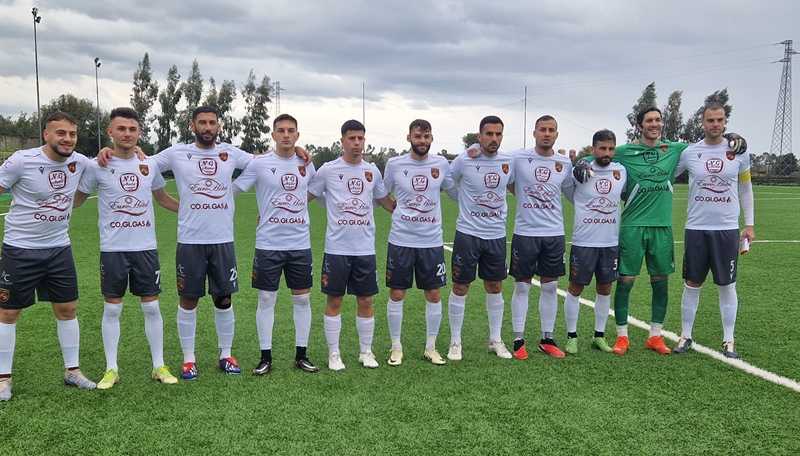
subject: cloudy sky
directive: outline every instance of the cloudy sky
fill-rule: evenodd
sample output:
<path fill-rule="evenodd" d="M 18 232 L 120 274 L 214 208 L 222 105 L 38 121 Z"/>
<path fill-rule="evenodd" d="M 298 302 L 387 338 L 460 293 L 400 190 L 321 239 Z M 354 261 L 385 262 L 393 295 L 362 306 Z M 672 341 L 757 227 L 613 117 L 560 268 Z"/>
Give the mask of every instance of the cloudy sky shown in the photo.
<path fill-rule="evenodd" d="M 420 116 L 433 122 L 436 149 L 458 150 L 465 132 L 475 131 L 482 115 L 497 114 L 506 121 L 505 149 L 521 147 L 525 135 L 530 146 L 533 119 L 548 112 L 559 119 L 561 148 L 587 145 L 594 130 L 611 127 L 621 137 L 628 125 L 625 116 L 647 83 L 655 81 L 662 106 L 672 90 L 683 90 L 685 117 L 695 110 L 709 92 L 728 87 L 734 110 L 729 128 L 747 136 L 752 152 L 769 150 L 779 82 L 782 48 L 773 43 L 794 38 L 800 49 L 800 5 L 793 1 L 680 1 L 648 2 L 626 1 L 358 1 L 227 1 L 196 0 L 189 2 L 89 0 L 39 1 L 0 0 L 0 95 L 0 113 L 7 115 L 36 109 L 31 7 L 38 6 L 43 19 L 38 29 L 42 102 L 67 92 L 94 100 L 94 56 L 102 58 L 100 98 L 103 109 L 129 104 L 132 74 L 144 53 L 149 51 L 156 78 L 163 82 L 169 65 L 177 64 L 182 75 L 187 76 L 196 57 L 204 78 L 245 80 L 249 69 L 282 83 L 281 109 L 299 118 L 302 143 L 329 144 L 338 138 L 342 121 L 362 116 L 362 81 L 366 86 L 366 120 L 368 141 L 374 145 L 404 148 L 408 122 Z M 523 86 L 528 86 L 527 125 L 523 122 Z M 799 133 L 797 114 L 794 121 L 794 131 Z"/>

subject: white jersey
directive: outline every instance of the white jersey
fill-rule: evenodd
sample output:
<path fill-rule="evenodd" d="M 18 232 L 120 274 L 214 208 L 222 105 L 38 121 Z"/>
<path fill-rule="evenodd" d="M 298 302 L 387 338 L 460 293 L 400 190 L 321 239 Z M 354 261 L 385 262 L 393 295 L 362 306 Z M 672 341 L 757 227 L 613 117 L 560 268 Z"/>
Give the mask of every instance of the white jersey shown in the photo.
<path fill-rule="evenodd" d="M 3 243 L 14 247 L 30 249 L 40 249 L 70 246 L 69 229 L 69 220 L 72 214 L 74 195 L 81 177 L 89 163 L 89 159 L 75 151 L 66 161 L 54 161 L 48 158 L 41 147 L 14 152 L 0 167 L 0 186 L 10 192 L 12 196 L 11 206 L 5 220 Z"/>
<path fill-rule="evenodd" d="M 443 245 L 441 203 L 441 190 L 452 186 L 452 180 L 449 169 L 449 164 L 443 156 L 429 155 L 422 160 L 417 160 L 411 157 L 411 152 L 401 156 L 391 158 L 386 165 L 384 176 L 384 184 L 387 192 L 396 194 L 397 206 L 392 215 L 392 224 L 389 236 L 389 242 L 398 246 L 418 248 L 440 247 Z"/>
<path fill-rule="evenodd" d="M 327 222 L 325 248 L 325 253 L 340 255 L 375 255 L 375 231 L 373 211 L 374 205 L 373 200 L 382 198 L 387 195 L 380 172 L 376 166 L 363 160 L 357 164 L 350 164 L 341 157 L 324 164 L 318 171 L 316 176 L 309 185 L 309 192 L 318 197 L 324 193 L 327 212 Z"/>
<path fill-rule="evenodd" d="M 457 231 L 484 239 L 498 239 L 506 236 L 507 201 L 506 203 L 507 185 L 514 181 L 514 172 L 511 155 L 502 152 L 498 152 L 490 157 L 484 155 L 474 158 L 469 158 L 465 153 L 460 155 L 452 161 L 451 170 L 453 179 L 457 186 L 459 213 L 456 224 Z"/>
<path fill-rule="evenodd" d="M 751 169 L 749 154 L 736 155 L 728 152 L 727 140 L 717 145 L 709 145 L 702 141 L 691 145 L 682 152 L 678 168 L 678 172 L 688 169 L 689 173 L 688 217 L 685 228 L 696 230 L 725 230 L 738 229 L 740 208 L 738 188 L 738 175 Z"/>
<path fill-rule="evenodd" d="M 310 223 L 307 206 L 308 184 L 317 173 L 312 163 L 307 164 L 298 157 L 285 158 L 273 153 L 265 155 L 257 155 L 254 159 L 234 182 L 234 186 L 240 191 L 247 191 L 255 184 L 259 213 L 256 234 L 256 248 L 262 250 L 301 250 L 310 249 Z"/>
<path fill-rule="evenodd" d="M 185 244 L 216 244 L 233 242 L 234 199 L 231 187 L 234 169 L 245 169 L 252 159 L 252 155 L 229 144 L 218 144 L 210 149 L 202 149 L 193 144 L 177 144 L 151 157 L 162 172 L 173 171 L 180 199 L 178 218 L 178 242 Z"/>
<path fill-rule="evenodd" d="M 572 166 L 568 157 L 558 153 L 548 156 L 542 156 L 533 149 L 526 149 L 513 152 L 513 166 L 515 175 L 516 212 L 514 233 L 519 235 L 540 237 L 549 236 L 564 236 L 563 211 L 561 196 L 562 191 L 570 197 L 573 189 Z"/>
<path fill-rule="evenodd" d="M 107 252 L 144 251 L 157 249 L 152 192 L 161 189 L 165 186 L 165 182 L 153 160 L 140 161 L 137 156 L 127 159 L 116 158 L 111 159 L 106 167 L 100 167 L 95 160 L 91 160 L 81 179 L 78 190 L 86 195 L 98 191 L 98 208 L 99 212 L 98 225 L 100 236 L 100 251 Z"/>
<path fill-rule="evenodd" d="M 599 166 L 596 162 L 592 162 L 593 176 L 587 181 L 581 184 L 576 181 L 570 176 L 575 186 L 574 193 L 574 220 L 572 241 L 573 245 L 585 247 L 612 247 L 618 245 L 619 231 L 621 194 L 625 186 L 627 177 L 625 167 L 613 161 L 605 167 Z"/>

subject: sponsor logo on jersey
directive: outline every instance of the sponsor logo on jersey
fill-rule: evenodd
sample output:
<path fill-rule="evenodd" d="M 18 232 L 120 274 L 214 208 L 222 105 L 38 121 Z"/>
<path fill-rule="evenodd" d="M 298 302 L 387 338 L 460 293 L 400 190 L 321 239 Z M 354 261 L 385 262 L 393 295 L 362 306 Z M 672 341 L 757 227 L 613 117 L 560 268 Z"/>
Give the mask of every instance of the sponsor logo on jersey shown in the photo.
<path fill-rule="evenodd" d="M 613 176 L 615 180 L 620 180 L 621 178 L 621 174 L 619 170 L 614 170 L 612 173 Z"/>
<path fill-rule="evenodd" d="M 643 156 L 644 160 L 648 163 L 654 163 L 658 162 L 659 157 L 658 155 L 658 151 L 655 149 L 648 149 L 643 152 Z"/>
<path fill-rule="evenodd" d="M 370 206 L 359 198 L 351 197 L 337 204 L 337 208 L 342 212 L 347 213 L 361 217 L 365 217 L 369 212 Z"/>
<path fill-rule="evenodd" d="M 617 203 L 603 196 L 597 197 L 591 199 L 585 206 L 587 210 L 598 212 L 607 215 L 612 214 L 616 211 Z"/>
<path fill-rule="evenodd" d="M 224 162 L 226 162 L 229 156 L 227 152 L 220 152 L 219 155 L 220 160 Z"/>
<path fill-rule="evenodd" d="M 479 206 L 485 207 L 491 209 L 501 209 L 505 200 L 496 193 L 492 191 L 488 191 L 478 195 L 473 195 L 471 196 L 475 204 Z"/>
<path fill-rule="evenodd" d="M 55 193 L 47 198 L 36 201 L 40 209 L 46 209 L 55 210 L 61 212 L 66 211 L 71 208 L 72 204 L 72 197 L 66 194 L 60 193 Z"/>
<path fill-rule="evenodd" d="M 146 164 L 140 164 L 139 166 L 139 170 L 142 175 L 146 177 L 147 176 L 149 175 L 149 166 Z"/>
<path fill-rule="evenodd" d="M 439 168 L 433 167 L 430 170 L 431 175 L 433 179 L 438 179 L 440 172 Z"/>
<path fill-rule="evenodd" d="M 725 193 L 729 191 L 731 187 L 731 183 L 726 179 L 720 176 L 713 175 L 704 177 L 698 184 L 698 187 L 704 190 L 710 191 L 714 193 Z"/>
<path fill-rule="evenodd" d="M 723 160 L 716 158 L 712 158 L 707 160 L 705 164 L 706 170 L 710 173 L 720 173 L 724 166 Z"/>
<path fill-rule="evenodd" d="M 66 187 L 67 177 L 66 173 L 60 170 L 55 170 L 49 172 L 48 178 L 50 186 L 53 190 L 58 190 Z"/>
<path fill-rule="evenodd" d="M 304 177 L 306 176 L 306 167 L 304 166 L 298 166 L 298 171 L 301 176 Z"/>
<path fill-rule="evenodd" d="M 133 173 L 123 173 L 119 178 L 119 183 L 122 189 L 127 192 L 134 192 L 138 190 L 139 186 L 139 179 L 137 175 Z"/>
<path fill-rule="evenodd" d="M 414 175 L 411 180 L 413 190 L 420 192 L 424 192 L 428 187 L 428 178 L 423 175 Z"/>
<path fill-rule="evenodd" d="M 75 173 L 76 171 L 76 162 L 72 162 L 67 165 L 67 169 L 72 173 Z"/>
<path fill-rule="evenodd" d="M 610 180 L 606 179 L 600 179 L 595 183 L 595 187 L 598 193 L 603 194 L 609 194 L 612 188 L 612 184 Z"/>
<path fill-rule="evenodd" d="M 563 169 L 563 164 L 561 163 L 555 163 L 555 168 L 556 172 L 560 173 Z"/>
<path fill-rule="evenodd" d="M 146 213 L 149 203 L 139 199 L 132 195 L 124 195 L 109 203 L 110 209 L 114 212 L 121 213 L 133 216 L 140 216 Z"/>
<path fill-rule="evenodd" d="M 365 171 L 364 173 L 365 177 L 368 182 L 372 182 L 373 176 L 372 172 L 370 171 Z"/>
<path fill-rule="evenodd" d="M 429 212 L 436 208 L 436 202 L 435 202 L 426 196 L 421 194 L 414 197 L 404 201 L 404 206 L 407 208 L 418 212 L 425 213 Z"/>
<path fill-rule="evenodd" d="M 298 183 L 298 179 L 296 175 L 292 174 L 284 174 L 281 178 L 281 183 L 284 190 L 289 191 L 293 191 L 297 189 Z"/>
<path fill-rule="evenodd" d="M 536 184 L 532 186 L 526 186 L 523 190 L 526 195 L 533 199 L 543 202 L 550 202 L 557 196 L 556 192 L 552 190 L 549 186 L 541 184 Z"/>
<path fill-rule="evenodd" d="M 534 175 L 537 181 L 542 182 L 548 182 L 551 176 L 551 172 L 549 168 L 540 166 L 534 169 Z"/>
<path fill-rule="evenodd" d="M 304 200 L 291 193 L 282 193 L 270 201 L 273 207 L 293 213 L 297 213 L 302 212 L 305 208 L 306 204 Z"/>
<path fill-rule="evenodd" d="M 358 195 L 362 194 L 364 189 L 364 185 L 363 181 L 359 178 L 350 178 L 347 184 L 349 192 L 354 195 Z"/>
<path fill-rule="evenodd" d="M 228 188 L 224 185 L 214 179 L 207 178 L 199 180 L 195 183 L 190 185 L 189 188 L 192 193 L 201 195 L 215 199 L 222 199 L 227 193 Z"/>
<path fill-rule="evenodd" d="M 504 174 L 508 174 L 509 172 L 509 164 L 505 163 L 503 163 L 502 165 L 501 163 L 501 168 Z"/>
<path fill-rule="evenodd" d="M 215 159 L 209 158 L 202 158 L 198 163 L 199 168 L 202 174 L 208 176 L 214 176 L 217 172 L 217 163 Z"/>
<path fill-rule="evenodd" d="M 484 183 L 486 188 L 497 188 L 500 183 L 500 175 L 492 172 L 493 173 L 488 173 L 484 175 Z"/>

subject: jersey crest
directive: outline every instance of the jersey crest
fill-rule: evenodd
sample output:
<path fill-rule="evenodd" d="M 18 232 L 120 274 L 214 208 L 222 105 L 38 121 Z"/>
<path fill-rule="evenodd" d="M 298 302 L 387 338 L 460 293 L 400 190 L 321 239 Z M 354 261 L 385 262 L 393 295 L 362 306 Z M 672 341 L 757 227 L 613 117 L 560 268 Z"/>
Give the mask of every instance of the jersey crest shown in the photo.
<path fill-rule="evenodd" d="M 149 174 L 149 166 L 146 164 L 141 164 L 140 163 L 139 168 L 140 173 L 144 176 L 148 176 Z"/>
<path fill-rule="evenodd" d="M 438 179 L 440 171 L 439 172 L 439 168 L 438 168 L 435 167 L 431 168 L 430 172 L 433 179 Z"/>
<path fill-rule="evenodd" d="M 370 171 L 365 171 L 364 173 L 365 177 L 368 182 L 372 182 L 373 176 L 372 172 Z"/>
<path fill-rule="evenodd" d="M 75 173 L 76 171 L 76 162 L 72 162 L 67 165 L 68 170 L 72 173 Z"/>

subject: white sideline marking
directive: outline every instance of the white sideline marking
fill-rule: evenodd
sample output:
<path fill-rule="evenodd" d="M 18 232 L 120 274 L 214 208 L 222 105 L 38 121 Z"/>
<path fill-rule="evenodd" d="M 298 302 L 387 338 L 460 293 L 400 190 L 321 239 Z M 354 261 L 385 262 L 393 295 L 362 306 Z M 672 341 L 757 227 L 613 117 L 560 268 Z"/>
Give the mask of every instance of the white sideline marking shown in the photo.
<path fill-rule="evenodd" d="M 696 351 L 723 363 L 743 371 L 749 374 L 770 382 L 787 388 L 795 392 L 800 393 L 800 384 L 796 381 L 755 366 L 740 359 L 731 359 L 727 358 L 718 351 L 694 342 L 691 348 Z M 628 324 L 644 330 L 649 330 L 649 324 L 632 316 L 628 316 Z M 677 343 L 679 339 L 678 334 L 670 331 L 662 330 L 663 336 L 670 341 Z M 580 303 L 594 309 L 594 302 L 584 298 L 580 298 Z M 567 292 L 559 288 L 557 291 L 558 295 L 565 297 Z M 538 280 L 533 279 L 532 284 L 538 287 L 542 286 Z M 445 249 L 451 252 L 454 250 L 447 245 L 443 245 Z M 613 309 L 609 311 L 609 315 L 613 317 L 614 313 Z"/>

